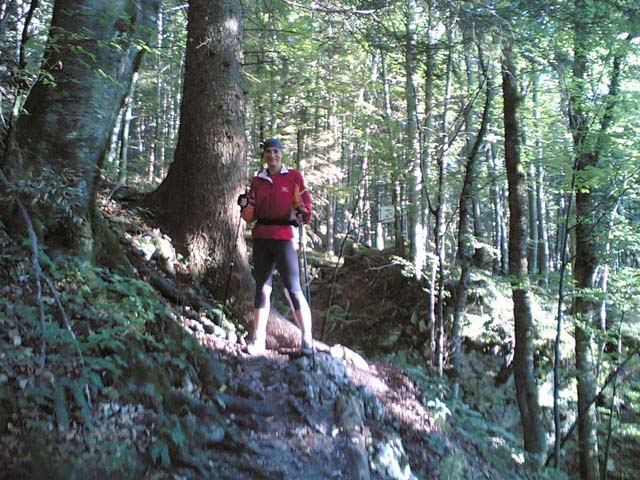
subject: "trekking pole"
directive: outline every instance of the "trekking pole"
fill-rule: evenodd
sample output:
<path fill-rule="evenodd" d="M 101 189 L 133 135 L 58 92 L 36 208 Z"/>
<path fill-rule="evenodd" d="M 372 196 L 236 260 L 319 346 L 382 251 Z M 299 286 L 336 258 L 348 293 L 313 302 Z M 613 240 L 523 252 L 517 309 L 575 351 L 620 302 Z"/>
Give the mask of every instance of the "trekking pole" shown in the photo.
<path fill-rule="evenodd" d="M 234 240 L 234 245 L 230 265 L 224 293 L 223 302 L 223 306 L 226 306 L 227 301 L 228 297 L 228 291 L 233 270 L 235 264 L 237 249 L 238 238 L 241 226 L 242 220 L 242 210 L 241 210 L 236 229 Z M 248 189 L 245 189 L 245 194 L 247 193 Z"/>
<path fill-rule="evenodd" d="M 310 309 L 311 304 L 309 284 L 308 269 L 307 258 L 306 254 L 305 243 L 303 239 L 304 233 L 304 228 L 303 224 L 299 224 L 299 240 L 300 250 L 302 254 L 303 271 L 304 277 L 305 295 Z"/>

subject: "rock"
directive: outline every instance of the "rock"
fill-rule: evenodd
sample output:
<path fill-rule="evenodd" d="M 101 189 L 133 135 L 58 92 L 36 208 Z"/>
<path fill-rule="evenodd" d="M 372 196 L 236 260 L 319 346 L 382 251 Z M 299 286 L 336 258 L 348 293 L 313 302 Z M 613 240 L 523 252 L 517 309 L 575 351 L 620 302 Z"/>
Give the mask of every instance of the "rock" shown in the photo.
<path fill-rule="evenodd" d="M 146 261 L 150 261 L 156 250 L 156 247 L 152 236 L 146 235 L 139 238 L 133 242 L 133 247 L 137 250 L 136 253 L 143 256 Z"/>
<path fill-rule="evenodd" d="M 339 344 L 334 344 L 329 350 L 330 355 L 334 358 L 341 359 L 346 361 L 351 364 L 358 369 L 367 371 L 369 370 L 369 366 L 365 359 L 361 356 L 352 350 Z"/>
<path fill-rule="evenodd" d="M 349 460 L 350 470 L 349 478 L 357 480 L 366 480 L 370 479 L 370 472 L 364 425 L 364 416 L 362 403 L 355 397 L 351 395 L 340 395 L 334 405 L 334 410 L 338 423 L 347 436 L 346 455 Z"/>
<path fill-rule="evenodd" d="M 213 322 L 213 321 L 206 317 L 199 317 L 199 321 L 202 325 L 206 333 L 220 338 L 224 338 L 226 336 L 226 332 L 220 327 Z"/>
<path fill-rule="evenodd" d="M 225 430 L 223 426 L 215 423 L 211 423 L 201 427 L 205 442 L 205 445 L 210 446 L 221 443 L 225 438 Z"/>
<path fill-rule="evenodd" d="M 379 423 L 383 423 L 386 417 L 386 412 L 382 404 L 368 386 L 363 386 L 359 388 L 361 397 L 363 402 L 365 417 Z"/>
<path fill-rule="evenodd" d="M 400 338 L 401 334 L 401 330 L 393 330 L 387 337 L 380 342 L 380 346 L 387 349 L 391 349 L 398 341 Z"/>
<path fill-rule="evenodd" d="M 230 331 L 226 331 L 226 339 L 229 343 L 234 344 L 238 342 L 238 334 L 237 336 L 236 332 Z"/>
<path fill-rule="evenodd" d="M 183 378 L 182 387 L 184 392 L 188 394 L 192 394 L 194 390 L 194 386 L 190 376 L 191 375 L 185 374 Z"/>
<path fill-rule="evenodd" d="M 158 261 L 162 269 L 168 274 L 175 277 L 175 265 L 177 258 L 175 250 L 169 238 L 165 235 L 159 237 L 155 237 L 155 244 L 156 248 L 154 256 Z"/>
<path fill-rule="evenodd" d="M 400 437 L 394 434 L 394 436 L 384 441 L 378 443 L 374 448 L 375 452 L 372 463 L 372 468 L 381 473 L 387 478 L 391 480 L 417 480 L 415 476 L 413 475 L 405 452 Z"/>
<path fill-rule="evenodd" d="M 208 391 L 217 391 L 219 387 L 227 383 L 227 376 L 225 370 L 224 364 L 212 355 L 208 355 L 205 361 L 201 367 L 200 375 L 202 383 L 206 386 Z"/>
<path fill-rule="evenodd" d="M 347 382 L 347 369 L 343 361 L 336 361 L 335 357 L 324 355 L 317 355 L 316 360 L 317 364 L 321 369 L 325 375 L 337 383 L 342 384 Z"/>

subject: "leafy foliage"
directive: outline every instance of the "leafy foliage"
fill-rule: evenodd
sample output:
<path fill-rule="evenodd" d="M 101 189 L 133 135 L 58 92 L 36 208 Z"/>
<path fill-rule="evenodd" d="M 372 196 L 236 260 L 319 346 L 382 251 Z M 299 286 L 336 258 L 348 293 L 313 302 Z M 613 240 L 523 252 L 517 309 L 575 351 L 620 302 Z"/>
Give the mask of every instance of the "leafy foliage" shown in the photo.
<path fill-rule="evenodd" d="M 92 468 L 79 461 L 53 466 L 53 470 L 82 477 L 88 474 L 106 473 L 134 474 L 147 462 L 169 469 L 180 456 L 189 438 L 195 438 L 196 422 L 187 422 L 182 418 L 195 392 L 183 389 L 185 382 L 195 385 L 204 400 L 209 389 L 201 391 L 199 373 L 207 357 L 196 341 L 184 333 L 173 319 L 169 308 L 144 281 L 110 272 L 74 258 L 63 257 L 53 260 L 42 254 L 48 273 L 62 292 L 61 299 L 75 335 L 65 328 L 53 298 L 46 296 L 46 328 L 43 338 L 34 301 L 35 291 L 26 266 L 17 256 L 2 258 L 3 271 L 9 272 L 2 278 L 3 297 L 0 301 L 0 324 L 4 333 L 0 338 L 0 429 L 5 449 L 4 460 L 14 472 L 38 470 L 36 458 L 47 459 L 47 465 L 56 459 L 75 457 L 71 452 L 60 453 L 75 447 L 69 442 L 83 431 L 81 456 L 93 455 Z M 103 424 L 114 421 L 130 425 L 130 429 L 139 433 L 124 439 L 117 439 L 117 431 L 128 431 L 126 427 L 108 431 Z M 38 353 L 46 340 L 46 362 L 43 368 Z M 30 444 L 31 437 L 51 439 Z"/>

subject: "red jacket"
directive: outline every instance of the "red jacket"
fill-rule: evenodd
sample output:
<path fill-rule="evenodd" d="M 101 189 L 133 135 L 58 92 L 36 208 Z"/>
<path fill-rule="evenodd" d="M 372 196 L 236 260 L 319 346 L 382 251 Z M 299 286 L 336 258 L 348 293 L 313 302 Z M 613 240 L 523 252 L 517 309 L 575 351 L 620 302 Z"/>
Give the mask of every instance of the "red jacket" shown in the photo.
<path fill-rule="evenodd" d="M 249 194 L 249 206 L 255 207 L 253 218 L 257 220 L 284 222 L 295 219 L 296 203 L 299 203 L 298 207 L 307 210 L 307 224 L 311 216 L 311 203 L 310 196 L 305 186 L 303 177 L 300 172 L 294 169 L 287 169 L 283 164 L 280 173 L 270 176 L 265 168 L 252 178 Z M 253 227 L 252 234 L 254 238 L 289 240 L 293 238 L 292 225 L 266 225 L 259 222 Z M 294 195 L 297 190 L 298 194 L 298 200 Z"/>

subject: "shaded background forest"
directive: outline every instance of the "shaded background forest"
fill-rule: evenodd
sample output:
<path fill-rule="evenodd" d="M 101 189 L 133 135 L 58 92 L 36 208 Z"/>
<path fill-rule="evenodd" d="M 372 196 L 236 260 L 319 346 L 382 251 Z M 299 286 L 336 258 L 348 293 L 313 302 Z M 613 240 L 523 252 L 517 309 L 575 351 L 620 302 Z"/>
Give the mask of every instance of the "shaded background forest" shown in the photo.
<path fill-rule="evenodd" d="M 638 186 L 640 175 L 638 122 L 640 18 L 636 1 L 477 2 L 405 1 L 357 2 L 245 1 L 242 5 L 242 79 L 246 154 L 239 148 L 222 154 L 241 175 L 229 183 L 227 201 L 208 207 L 226 212 L 232 237 L 235 192 L 243 187 L 238 181 L 260 168 L 258 142 L 276 135 L 285 144 L 285 163 L 302 170 L 313 194 L 315 213 L 309 233 L 309 247 L 334 259 L 352 244 L 386 251 L 400 257 L 423 293 L 424 305 L 415 311 L 422 325 L 420 342 L 425 367 L 436 376 L 460 369 L 461 342 L 472 272 L 485 271 L 510 283 L 516 303 L 514 372 L 527 452 L 541 455 L 555 439 L 545 436 L 537 393 L 541 367 L 555 381 L 554 421 L 556 455 L 560 451 L 562 387 L 576 384 L 581 478 L 607 478 L 607 429 L 637 436 L 638 423 L 613 425 L 615 411 L 637 404 L 637 377 L 611 391 L 620 366 L 637 365 L 638 333 L 637 311 L 640 253 Z M 100 172 L 118 187 L 153 192 L 166 177 L 178 146 L 184 84 L 194 72 L 185 68 L 188 6 L 181 2 L 163 1 L 154 22 L 145 25 L 144 57 L 134 65 L 105 151 L 101 153 Z M 2 121 L 5 132 L 20 118 L 33 84 L 49 75 L 40 70 L 53 9 L 52 2 L 0 1 Z M 533 293 L 545 299 L 555 314 L 557 333 L 553 350 L 533 351 L 537 328 L 529 297 Z M 569 351 L 559 341 L 565 328 L 574 340 Z M 224 263 L 213 283 L 223 285 L 229 263 Z M 221 243 L 233 251 L 229 237 Z"/>

